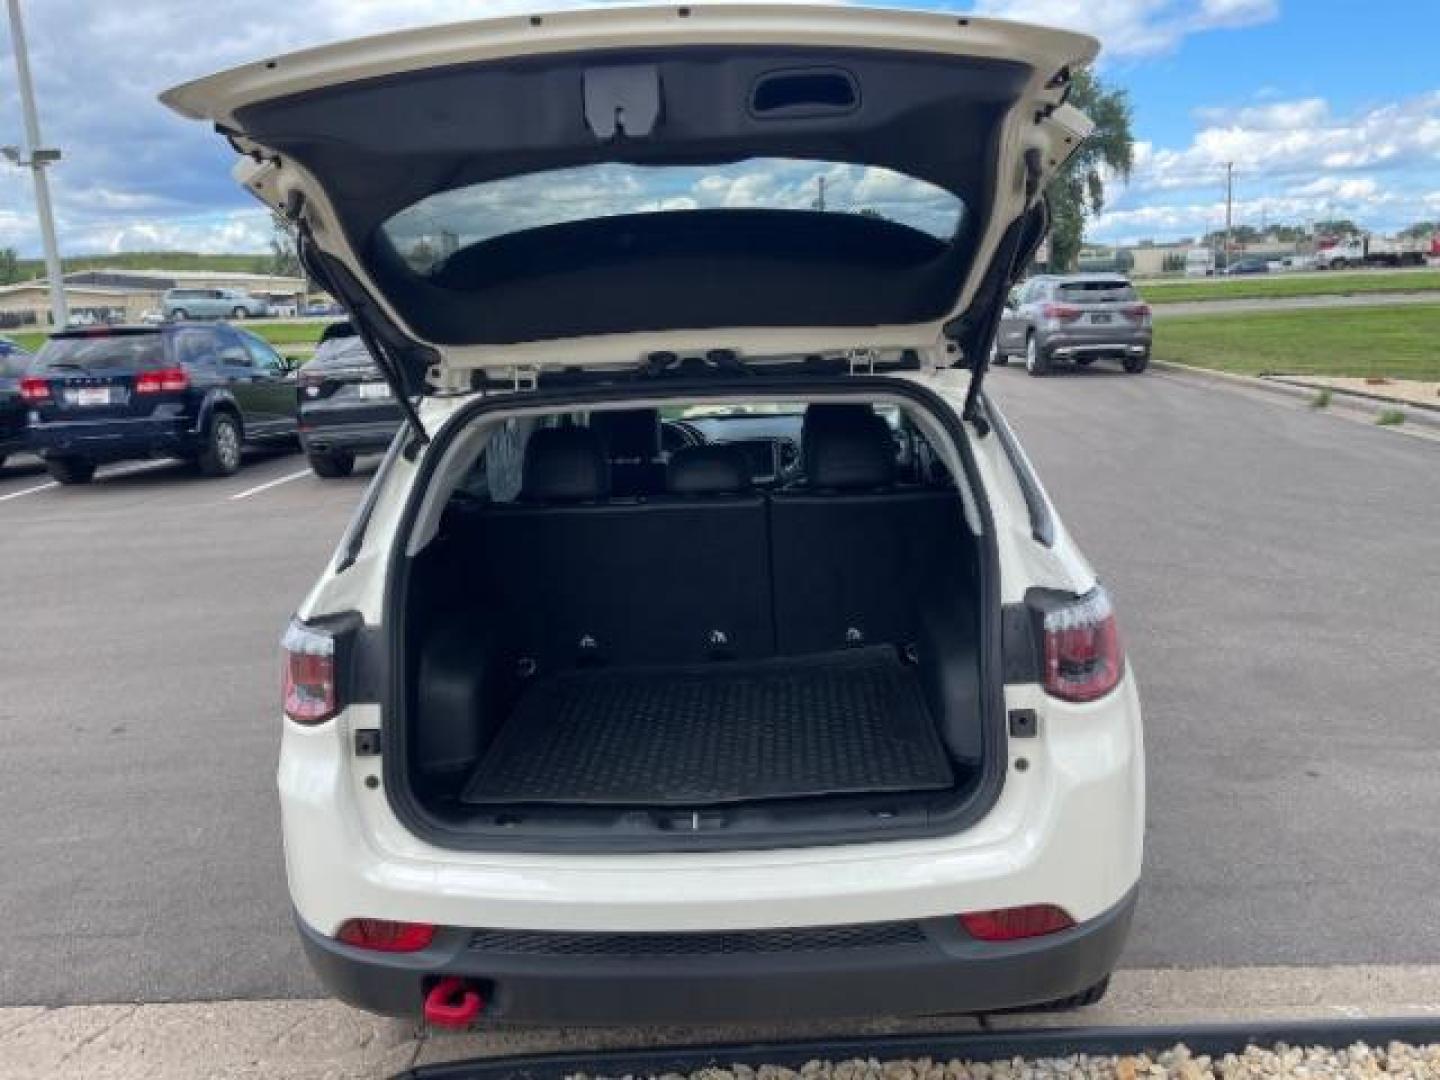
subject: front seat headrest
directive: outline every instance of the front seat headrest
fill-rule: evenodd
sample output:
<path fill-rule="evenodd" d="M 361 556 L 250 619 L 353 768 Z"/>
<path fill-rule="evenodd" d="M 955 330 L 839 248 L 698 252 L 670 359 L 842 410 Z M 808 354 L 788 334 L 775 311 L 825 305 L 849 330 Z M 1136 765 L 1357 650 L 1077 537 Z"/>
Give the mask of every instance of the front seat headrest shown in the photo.
<path fill-rule="evenodd" d="M 728 494 L 747 492 L 752 484 L 752 472 L 748 458 L 739 448 L 721 444 L 685 447 L 673 453 L 667 468 L 666 485 L 669 492 L 682 495 Z"/>
<path fill-rule="evenodd" d="M 889 424 L 865 403 L 818 403 L 808 407 L 802 429 L 802 454 L 808 487 L 853 490 L 883 488 L 893 483 L 896 466 L 896 450 Z"/>
<path fill-rule="evenodd" d="M 578 502 L 604 498 L 609 492 L 609 468 L 599 436 L 588 427 L 542 428 L 532 434 L 526 447 L 523 468 L 522 499 L 529 502 Z"/>
<path fill-rule="evenodd" d="M 626 410 L 595 412 L 589 416 L 589 425 L 600 437 L 611 462 L 646 463 L 654 461 L 659 457 L 661 449 L 661 421 L 658 409 L 632 409 Z"/>

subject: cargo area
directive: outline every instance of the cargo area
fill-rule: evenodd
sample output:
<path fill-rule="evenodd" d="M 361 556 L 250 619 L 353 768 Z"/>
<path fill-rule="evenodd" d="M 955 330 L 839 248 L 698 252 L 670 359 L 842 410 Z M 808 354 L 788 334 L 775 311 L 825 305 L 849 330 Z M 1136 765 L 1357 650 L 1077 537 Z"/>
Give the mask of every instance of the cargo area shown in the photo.
<path fill-rule="evenodd" d="M 407 593 L 408 704 L 404 742 L 410 795 L 453 834 L 614 839 L 656 837 L 681 848 L 695 836 L 768 835 L 775 843 L 848 824 L 880 829 L 941 815 L 975 786 L 983 755 L 978 648 L 980 615 L 976 544 L 950 473 L 904 414 L 857 403 L 818 403 L 784 412 L 749 412 L 662 421 L 657 410 L 575 414 L 507 428 L 451 497 L 433 538 L 414 558 Z"/>

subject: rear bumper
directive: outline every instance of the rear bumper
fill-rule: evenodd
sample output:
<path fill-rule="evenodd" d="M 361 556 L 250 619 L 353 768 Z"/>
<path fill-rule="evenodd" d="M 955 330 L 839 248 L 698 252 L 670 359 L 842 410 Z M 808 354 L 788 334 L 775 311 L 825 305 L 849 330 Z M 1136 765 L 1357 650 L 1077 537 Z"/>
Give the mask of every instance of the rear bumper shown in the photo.
<path fill-rule="evenodd" d="M 337 943 L 297 920 L 308 959 L 331 994 L 357 1007 L 392 1016 L 417 1017 L 427 988 L 441 975 L 457 975 L 476 981 L 487 999 L 484 1019 L 517 1023 L 576 1024 L 769 1022 L 780 1016 L 793 1019 L 920 1015 L 992 1011 L 1041 1004 L 1079 994 L 1113 970 L 1127 935 L 1137 897 L 1133 888 L 1117 905 L 1070 930 L 1046 937 L 1011 943 L 988 943 L 969 938 L 954 918 L 921 919 L 890 935 L 871 935 L 858 944 L 746 949 L 747 934 L 725 934 L 726 945 L 710 950 L 675 949 L 674 935 L 665 935 L 666 947 L 629 946 L 647 935 L 481 934 L 469 929 L 445 928 L 426 951 L 404 955 L 370 953 Z"/>
<path fill-rule="evenodd" d="M 32 450 L 43 457 L 75 456 L 98 461 L 109 461 L 156 456 L 183 456 L 199 449 L 199 437 L 187 418 L 179 417 L 46 422 L 31 428 Z"/>
<path fill-rule="evenodd" d="M 1151 349 L 1153 334 L 1152 329 L 1097 328 L 1092 330 L 1053 333 L 1041 336 L 1040 345 L 1048 356 L 1063 359 L 1079 356 L 1113 356 L 1118 357 L 1147 355 Z"/>
<path fill-rule="evenodd" d="M 395 418 L 376 421 L 349 422 L 315 418 L 313 414 L 301 416 L 300 436 L 302 447 L 306 453 L 323 453 L 341 451 L 359 454 L 383 452 L 389 447 L 401 423 L 398 413 Z"/>

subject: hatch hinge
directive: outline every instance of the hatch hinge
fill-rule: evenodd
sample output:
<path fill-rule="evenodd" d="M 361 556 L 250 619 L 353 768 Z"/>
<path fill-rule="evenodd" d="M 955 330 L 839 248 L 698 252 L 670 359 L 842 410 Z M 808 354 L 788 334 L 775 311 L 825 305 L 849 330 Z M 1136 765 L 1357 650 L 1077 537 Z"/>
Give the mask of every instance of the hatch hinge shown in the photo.
<path fill-rule="evenodd" d="M 381 732 L 377 729 L 356 729 L 354 733 L 354 752 L 357 757 L 379 756 L 381 752 Z"/>
<path fill-rule="evenodd" d="M 516 393 L 527 393 L 534 392 L 538 389 L 540 373 L 539 365 L 528 364 L 524 365 L 518 364 L 512 367 L 512 390 Z"/>
<path fill-rule="evenodd" d="M 873 375 L 878 357 L 878 350 L 871 347 L 849 350 L 846 355 L 849 375 Z"/>

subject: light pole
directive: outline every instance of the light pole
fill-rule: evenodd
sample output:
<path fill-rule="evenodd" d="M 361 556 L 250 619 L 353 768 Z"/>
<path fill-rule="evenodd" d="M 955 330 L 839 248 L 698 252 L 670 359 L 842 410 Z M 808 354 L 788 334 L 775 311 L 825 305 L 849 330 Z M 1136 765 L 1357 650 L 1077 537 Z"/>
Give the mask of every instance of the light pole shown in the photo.
<path fill-rule="evenodd" d="M 43 244 L 51 305 L 52 320 L 56 329 L 63 329 L 69 321 L 46 168 L 61 157 L 59 149 L 41 148 L 41 137 L 32 84 L 19 0 L 7 0 L 18 87 L 21 100 L 25 131 L 25 144 L 24 148 L 4 147 L 0 150 L 12 163 L 32 169 L 36 204 Z"/>

